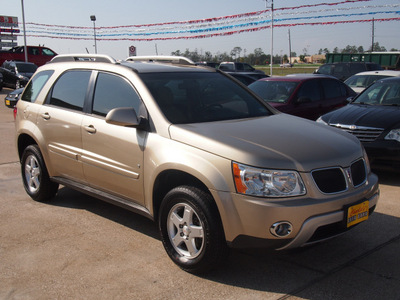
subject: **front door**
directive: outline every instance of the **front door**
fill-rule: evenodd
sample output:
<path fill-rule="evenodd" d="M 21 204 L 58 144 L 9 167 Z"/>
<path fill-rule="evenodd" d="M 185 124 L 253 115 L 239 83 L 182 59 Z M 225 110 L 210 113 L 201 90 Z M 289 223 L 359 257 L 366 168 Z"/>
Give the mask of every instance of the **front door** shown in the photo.
<path fill-rule="evenodd" d="M 105 118 L 106 114 L 112 109 L 118 107 L 133 107 L 138 112 L 141 102 L 138 95 L 130 83 L 122 77 L 112 74 L 99 72 L 94 91 L 91 114 L 84 116 L 81 129 L 83 149 L 82 159 L 85 178 L 92 187 L 130 200 L 138 203 L 143 204 L 144 200 L 143 189 L 143 150 L 146 142 L 147 132 L 133 128 L 120 126 L 106 123 Z"/>

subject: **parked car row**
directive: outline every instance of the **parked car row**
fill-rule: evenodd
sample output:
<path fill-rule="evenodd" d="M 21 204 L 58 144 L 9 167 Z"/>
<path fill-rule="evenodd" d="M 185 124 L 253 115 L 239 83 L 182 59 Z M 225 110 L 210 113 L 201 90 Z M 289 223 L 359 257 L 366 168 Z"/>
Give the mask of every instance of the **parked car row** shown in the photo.
<path fill-rule="evenodd" d="M 330 75 L 312 74 L 296 74 L 285 76 L 269 77 L 246 64 L 225 62 L 220 64 L 219 69 L 240 81 L 267 103 L 281 112 L 324 123 L 343 129 L 356 135 L 364 145 L 374 167 L 383 167 L 387 169 L 399 170 L 400 150 L 399 151 L 400 140 L 399 136 L 400 126 L 399 103 L 395 100 L 397 96 L 390 97 L 385 93 L 379 90 L 384 88 L 381 79 L 389 77 L 400 77 L 400 71 L 377 70 L 357 73 L 349 78 L 344 82 Z M 27 83 L 29 78 L 37 68 L 34 64 L 19 62 L 5 62 L 1 68 L 0 79 L 0 85 L 17 88 L 5 97 L 5 105 L 10 108 L 14 108 L 24 89 L 18 87 Z M 395 95 L 396 80 L 394 80 L 390 90 Z M 379 82 L 357 97 L 356 95 L 372 85 L 375 81 Z M 360 68 L 360 64 L 353 64 L 353 68 Z M 197 63 L 197 65 L 206 65 L 206 63 Z M 22 73 L 28 70 L 32 71 L 29 73 Z M 336 68 L 339 64 L 334 64 Z"/>

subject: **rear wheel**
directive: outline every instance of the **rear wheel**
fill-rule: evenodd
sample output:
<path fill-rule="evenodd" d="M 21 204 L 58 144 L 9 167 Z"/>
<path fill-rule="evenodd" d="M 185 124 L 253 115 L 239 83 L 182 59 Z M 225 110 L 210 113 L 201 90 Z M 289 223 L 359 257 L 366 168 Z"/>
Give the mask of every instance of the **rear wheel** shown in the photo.
<path fill-rule="evenodd" d="M 39 149 L 37 145 L 30 145 L 24 150 L 21 161 L 21 171 L 24 188 L 30 197 L 35 200 L 44 202 L 48 201 L 56 195 L 58 188 L 58 184 L 50 180 L 43 158 Z"/>
<path fill-rule="evenodd" d="M 193 273 L 202 273 L 208 271 L 217 265 L 226 257 L 227 251 L 227 247 L 219 215 L 211 195 L 197 188 L 188 186 L 182 186 L 172 189 L 165 197 L 161 206 L 159 220 L 159 226 L 162 238 L 163 244 L 170 258 L 179 266 L 186 271 Z"/>

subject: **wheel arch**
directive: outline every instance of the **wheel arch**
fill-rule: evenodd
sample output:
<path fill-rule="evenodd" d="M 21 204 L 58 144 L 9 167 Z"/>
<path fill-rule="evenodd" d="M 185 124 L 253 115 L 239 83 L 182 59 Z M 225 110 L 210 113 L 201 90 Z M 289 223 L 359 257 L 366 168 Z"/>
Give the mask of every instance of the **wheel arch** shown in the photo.
<path fill-rule="evenodd" d="M 212 197 L 211 193 L 205 184 L 199 179 L 191 174 L 183 171 L 177 170 L 165 170 L 158 175 L 154 183 L 153 188 L 153 212 L 154 220 L 158 220 L 160 206 L 162 201 L 167 193 L 171 190 L 176 187 L 185 185 L 190 186 L 196 187 L 202 190 L 207 193 Z M 214 198 L 213 203 L 215 204 L 215 208 L 219 214 Z"/>
<path fill-rule="evenodd" d="M 18 136 L 17 145 L 17 150 L 20 161 L 25 148 L 29 146 L 34 144 L 38 145 L 37 141 L 34 138 L 27 134 L 22 134 Z"/>

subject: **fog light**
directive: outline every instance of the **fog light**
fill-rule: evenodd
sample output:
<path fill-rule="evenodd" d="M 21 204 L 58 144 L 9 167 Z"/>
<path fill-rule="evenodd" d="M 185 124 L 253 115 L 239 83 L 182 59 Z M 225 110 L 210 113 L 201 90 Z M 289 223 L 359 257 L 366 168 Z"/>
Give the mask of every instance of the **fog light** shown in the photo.
<path fill-rule="evenodd" d="M 274 236 L 279 237 L 285 237 L 289 235 L 292 231 L 292 224 L 289 222 L 285 221 L 281 221 L 275 223 L 271 226 L 270 231 Z"/>

